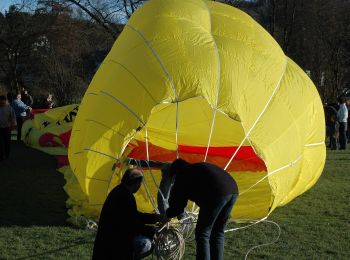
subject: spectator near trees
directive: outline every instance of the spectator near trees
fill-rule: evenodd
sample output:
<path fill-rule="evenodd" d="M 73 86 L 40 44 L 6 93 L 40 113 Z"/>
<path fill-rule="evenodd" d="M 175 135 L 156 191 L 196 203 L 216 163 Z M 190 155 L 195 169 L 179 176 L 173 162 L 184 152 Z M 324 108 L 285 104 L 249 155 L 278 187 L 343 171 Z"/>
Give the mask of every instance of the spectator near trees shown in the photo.
<path fill-rule="evenodd" d="M 26 105 L 31 107 L 33 104 L 33 100 L 32 96 L 28 93 L 28 90 L 27 90 L 23 88 L 22 87 L 21 95 L 21 99 Z"/>
<path fill-rule="evenodd" d="M 20 91 L 19 86 L 28 86 L 33 94 L 39 96 L 48 91 L 54 95 L 58 106 L 79 102 L 96 70 L 96 64 L 100 63 L 111 48 L 113 43 L 123 29 L 125 23 L 134 11 L 146 1 L 104 1 L 72 0 L 44 1 L 14 0 L 15 5 L 10 6 L 7 11 L 0 13 L 0 82 L 7 86 L 8 90 L 14 92 Z M 294 0 L 258 0 L 254 1 L 232 0 L 224 0 L 224 2 L 242 9 L 248 13 L 270 32 L 280 45 L 285 53 L 299 64 L 304 69 L 310 71 L 310 76 L 315 83 L 324 102 L 328 102 L 337 98 L 343 86 L 350 83 L 350 70 L 348 64 L 348 58 L 350 54 L 350 32 L 348 28 L 350 21 L 350 2 L 339 0 L 330 1 L 326 0 L 312 0 L 308 1 Z"/>
<path fill-rule="evenodd" d="M 339 140 L 340 150 L 346 150 L 347 144 L 347 136 L 348 116 L 348 110 L 346 104 L 346 98 L 344 97 L 340 97 L 339 100 L 339 109 L 337 113 L 337 117 L 339 124 Z"/>
<path fill-rule="evenodd" d="M 29 112 L 33 109 L 32 108 L 26 105 L 21 99 L 21 93 L 17 93 L 16 98 L 12 101 L 11 105 L 15 112 L 17 124 L 17 140 L 20 141 L 21 139 L 21 132 L 23 123 L 27 116 L 27 112 Z"/>
<path fill-rule="evenodd" d="M 2 95 L 0 97 L 0 162 L 4 160 L 5 159 L 9 158 L 10 153 L 11 139 L 11 129 L 16 126 L 16 117 L 14 111 L 10 105 L 8 103 L 6 99 L 6 96 Z"/>

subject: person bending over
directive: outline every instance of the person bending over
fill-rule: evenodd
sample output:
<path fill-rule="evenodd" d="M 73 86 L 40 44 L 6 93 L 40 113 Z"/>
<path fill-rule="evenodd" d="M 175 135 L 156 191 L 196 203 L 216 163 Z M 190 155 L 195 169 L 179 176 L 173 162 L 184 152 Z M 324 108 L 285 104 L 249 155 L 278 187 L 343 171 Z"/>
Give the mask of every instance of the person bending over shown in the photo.
<path fill-rule="evenodd" d="M 166 211 L 166 218 L 172 218 L 183 213 L 189 199 L 196 203 L 200 208 L 195 232 L 196 244 L 196 259 L 203 260 L 208 260 L 212 259 L 219 260 L 223 260 L 224 250 L 224 230 L 229 219 L 235 202 L 238 196 L 238 188 L 236 182 L 227 172 L 213 164 L 203 162 L 191 164 L 182 159 L 177 159 L 170 165 L 170 173 L 175 176 L 175 181 L 170 194 L 169 203 L 169 207 Z"/>
<path fill-rule="evenodd" d="M 142 184 L 143 176 L 142 172 L 138 169 L 127 169 L 122 178 L 121 184 L 115 187 L 109 194 L 103 206 L 100 217 L 97 234 L 95 240 L 92 259 L 119 259 L 123 260 L 136 259 L 140 259 L 151 253 L 152 247 L 152 240 L 155 230 L 154 228 L 144 224 L 153 224 L 164 219 L 158 214 L 141 213 L 137 210 L 136 201 L 133 194 L 137 192 Z"/>

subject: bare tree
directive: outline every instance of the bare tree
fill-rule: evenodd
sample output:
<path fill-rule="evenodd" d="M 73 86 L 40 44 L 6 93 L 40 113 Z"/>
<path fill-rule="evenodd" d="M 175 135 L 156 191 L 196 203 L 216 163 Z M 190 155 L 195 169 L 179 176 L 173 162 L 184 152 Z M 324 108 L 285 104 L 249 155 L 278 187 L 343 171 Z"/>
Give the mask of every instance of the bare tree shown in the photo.
<path fill-rule="evenodd" d="M 100 26 L 114 39 L 116 39 L 124 27 L 119 25 L 126 23 L 134 11 L 146 1 L 144 0 L 108 0 L 104 1 L 100 0 L 59 0 L 58 2 L 65 5 L 72 6 L 79 10 L 83 11 L 86 17 Z"/>
<path fill-rule="evenodd" d="M 38 21 L 41 17 L 33 16 L 28 13 L 20 11 L 15 5 L 9 7 L 9 11 L 4 15 L 0 14 L 0 68 L 5 78 L 5 81 L 13 91 L 19 90 L 20 84 L 25 84 L 23 76 L 25 64 L 32 54 L 32 47 L 37 42 L 39 37 L 47 32 L 48 29 L 46 25 Z"/>

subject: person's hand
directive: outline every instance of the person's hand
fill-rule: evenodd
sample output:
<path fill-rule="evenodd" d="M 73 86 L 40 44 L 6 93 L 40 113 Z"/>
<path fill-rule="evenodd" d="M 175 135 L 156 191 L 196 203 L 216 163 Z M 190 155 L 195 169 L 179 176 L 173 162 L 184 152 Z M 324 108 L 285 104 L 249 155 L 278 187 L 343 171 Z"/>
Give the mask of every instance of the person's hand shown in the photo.
<path fill-rule="evenodd" d="M 161 223 L 164 224 L 170 221 L 171 220 L 167 218 L 166 214 L 156 214 L 156 221 Z"/>

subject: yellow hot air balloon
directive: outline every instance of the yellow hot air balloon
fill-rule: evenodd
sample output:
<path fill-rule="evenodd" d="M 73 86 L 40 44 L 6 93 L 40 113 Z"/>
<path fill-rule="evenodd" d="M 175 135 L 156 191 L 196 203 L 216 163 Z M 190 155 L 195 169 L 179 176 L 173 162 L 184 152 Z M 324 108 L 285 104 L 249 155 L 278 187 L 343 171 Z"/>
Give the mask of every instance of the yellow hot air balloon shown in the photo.
<path fill-rule="evenodd" d="M 263 28 L 244 12 L 221 3 L 198 0 L 151 0 L 134 13 L 94 77 L 82 101 L 72 132 L 69 149 L 69 161 L 83 191 L 88 198 L 88 206 L 98 214 L 109 191 L 118 184 L 128 158 L 163 161 L 171 161 L 180 157 L 192 162 L 205 161 L 217 164 L 232 174 L 238 183 L 240 195 L 232 213 L 233 219 L 257 219 L 265 217 L 277 207 L 284 205 L 313 186 L 321 174 L 325 162 L 324 125 L 323 108 L 316 88 L 303 70 L 285 55 L 277 43 Z M 151 211 L 159 180 L 159 171 L 145 171 L 147 185 L 136 195 L 141 210 Z"/>

